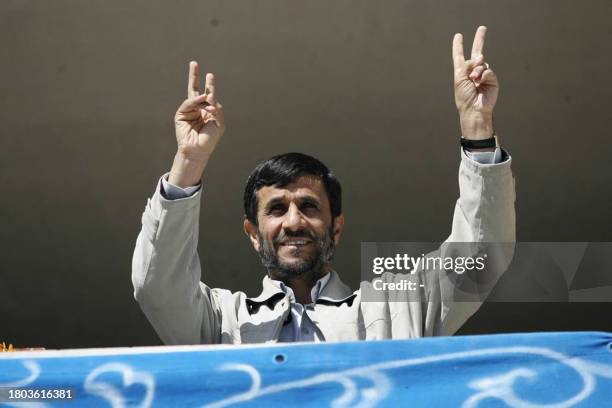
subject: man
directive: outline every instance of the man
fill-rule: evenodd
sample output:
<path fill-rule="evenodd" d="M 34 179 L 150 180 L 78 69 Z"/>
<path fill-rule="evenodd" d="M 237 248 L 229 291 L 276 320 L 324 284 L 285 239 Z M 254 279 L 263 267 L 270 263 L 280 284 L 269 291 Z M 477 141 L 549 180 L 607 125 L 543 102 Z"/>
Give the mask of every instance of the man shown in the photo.
<path fill-rule="evenodd" d="M 244 230 L 268 271 L 263 281 L 263 292 L 255 298 L 248 298 L 244 293 L 210 288 L 200 281 L 201 273 L 197 249 L 201 178 L 210 157 L 225 130 L 223 109 L 217 98 L 214 75 L 206 75 L 204 94 L 200 92 L 198 64 L 191 62 L 187 97 L 178 110 L 175 119 L 178 148 L 169 176 L 163 176 L 143 215 L 143 225 L 135 248 L 132 276 L 136 299 L 165 344 L 246 343 L 288 341 L 328 341 L 416 337 L 454 333 L 476 309 L 479 304 L 449 302 L 449 288 L 438 282 L 431 285 L 426 302 L 371 302 L 364 299 L 361 289 L 352 293 L 329 264 L 335 247 L 339 245 L 344 224 L 340 183 L 321 162 L 312 157 L 297 153 L 276 156 L 260 164 L 249 177 L 244 196 L 245 213 Z M 453 41 L 455 99 L 459 114 L 464 146 L 460 171 L 460 197 L 456 206 L 449 242 L 511 242 L 515 241 L 514 189 L 509 157 L 494 144 L 492 116 L 498 93 L 498 80 L 482 56 L 486 27 L 478 27 L 470 60 L 464 60 L 462 35 L 456 34 Z M 506 265 L 509 259 L 502 259 L 501 264 Z"/>

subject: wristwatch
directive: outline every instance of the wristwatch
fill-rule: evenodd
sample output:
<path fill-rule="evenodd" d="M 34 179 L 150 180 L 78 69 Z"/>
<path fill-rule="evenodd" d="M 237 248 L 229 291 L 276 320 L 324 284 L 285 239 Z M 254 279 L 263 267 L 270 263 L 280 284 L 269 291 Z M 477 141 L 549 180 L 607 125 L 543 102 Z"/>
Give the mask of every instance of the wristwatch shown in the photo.
<path fill-rule="evenodd" d="M 460 143 L 463 148 L 471 149 L 494 148 L 499 148 L 499 143 L 498 138 L 495 132 L 491 138 L 479 140 L 473 140 L 467 139 L 462 136 L 460 140 Z"/>

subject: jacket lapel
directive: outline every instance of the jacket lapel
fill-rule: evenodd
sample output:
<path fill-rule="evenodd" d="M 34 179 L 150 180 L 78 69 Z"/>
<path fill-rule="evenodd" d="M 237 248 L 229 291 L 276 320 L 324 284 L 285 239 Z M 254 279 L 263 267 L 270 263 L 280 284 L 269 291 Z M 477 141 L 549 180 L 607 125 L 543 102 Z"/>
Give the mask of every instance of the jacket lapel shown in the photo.
<path fill-rule="evenodd" d="M 342 303 L 348 301 L 350 298 L 355 296 L 352 290 L 345 284 L 341 281 L 337 273 L 333 269 L 330 273 L 330 279 L 322 290 L 320 295 L 316 303 Z"/>
<path fill-rule="evenodd" d="M 288 297 L 282 290 L 271 283 L 269 276 L 264 276 L 262 283 L 262 291 L 260 295 L 254 298 L 245 298 L 246 309 L 239 317 L 241 343 L 254 343 L 277 342 L 282 327 L 289 314 L 290 304 Z"/>
<path fill-rule="evenodd" d="M 264 276 L 262 283 L 262 291 L 259 296 L 252 298 L 246 298 L 246 308 L 239 318 L 241 343 L 254 343 L 277 342 L 282 328 L 290 313 L 290 301 L 286 294 L 271 282 L 269 276 Z M 320 295 L 316 302 L 315 311 L 312 315 L 313 321 L 322 331 L 325 338 L 330 340 L 343 337 L 347 335 L 353 338 L 353 333 L 356 320 L 353 316 L 357 309 L 352 307 L 357 294 L 352 292 L 350 288 L 341 281 L 337 273 L 332 270 L 329 280 L 322 290 Z M 350 328 L 339 327 L 347 323 L 351 324 Z M 336 333 L 339 329 L 342 333 Z"/>

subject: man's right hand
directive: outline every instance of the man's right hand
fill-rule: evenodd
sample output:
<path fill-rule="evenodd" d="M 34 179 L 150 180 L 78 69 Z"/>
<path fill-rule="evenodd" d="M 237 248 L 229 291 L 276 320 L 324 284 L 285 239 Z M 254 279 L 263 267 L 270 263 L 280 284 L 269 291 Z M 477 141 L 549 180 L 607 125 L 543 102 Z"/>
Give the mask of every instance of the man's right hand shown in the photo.
<path fill-rule="evenodd" d="M 199 184 L 204 170 L 213 151 L 225 130 L 223 108 L 216 98 L 215 79 L 214 75 L 210 73 L 206 75 L 204 94 L 200 94 L 200 75 L 198 63 L 192 60 L 189 66 L 189 76 L 187 98 L 178 109 L 175 116 L 175 128 L 178 147 L 168 182 L 179 187 L 186 187 Z"/>

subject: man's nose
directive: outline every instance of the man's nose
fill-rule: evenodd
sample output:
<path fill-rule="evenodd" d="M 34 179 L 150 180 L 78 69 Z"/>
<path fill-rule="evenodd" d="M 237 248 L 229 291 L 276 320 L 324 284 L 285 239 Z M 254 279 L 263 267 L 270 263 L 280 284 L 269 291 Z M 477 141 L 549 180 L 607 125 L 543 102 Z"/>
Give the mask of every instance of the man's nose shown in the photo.
<path fill-rule="evenodd" d="M 291 204 L 288 210 L 285 215 L 285 218 L 283 224 L 283 228 L 292 231 L 302 230 L 305 225 L 305 221 L 303 215 L 299 209 L 295 204 Z"/>

